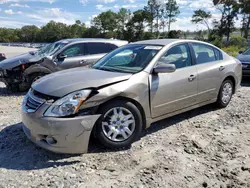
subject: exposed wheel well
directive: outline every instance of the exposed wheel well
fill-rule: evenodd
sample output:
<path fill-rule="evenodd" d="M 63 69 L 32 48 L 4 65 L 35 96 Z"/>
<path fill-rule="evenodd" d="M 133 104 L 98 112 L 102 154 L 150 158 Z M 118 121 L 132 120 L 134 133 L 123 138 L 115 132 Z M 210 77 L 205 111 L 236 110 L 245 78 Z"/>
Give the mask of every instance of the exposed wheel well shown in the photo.
<path fill-rule="evenodd" d="M 143 125 L 143 129 L 147 128 L 146 127 L 146 118 L 145 113 L 141 105 L 141 104 L 134 100 L 126 97 L 124 97 L 118 96 L 120 97 L 116 97 L 109 100 L 99 106 L 99 108 L 107 103 L 108 103 L 115 100 L 121 100 L 128 101 L 134 104 L 139 110 L 142 116 Z"/>
<path fill-rule="evenodd" d="M 225 78 L 223 82 L 226 80 L 228 80 L 232 81 L 233 85 L 233 94 L 235 94 L 236 87 L 235 89 L 236 85 L 236 82 L 234 77 L 233 76 L 229 76 Z"/>

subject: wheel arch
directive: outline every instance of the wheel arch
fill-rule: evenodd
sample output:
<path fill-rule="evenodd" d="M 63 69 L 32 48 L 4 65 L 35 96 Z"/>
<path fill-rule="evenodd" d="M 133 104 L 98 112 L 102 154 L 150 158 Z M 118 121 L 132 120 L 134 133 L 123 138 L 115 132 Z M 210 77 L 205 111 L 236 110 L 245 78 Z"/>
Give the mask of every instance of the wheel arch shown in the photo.
<path fill-rule="evenodd" d="M 24 71 L 25 76 L 28 76 L 34 73 L 43 73 L 48 74 L 52 73 L 52 71 L 45 67 L 39 66 L 41 65 L 35 64 L 37 65 L 33 65 L 28 68 Z"/>
<path fill-rule="evenodd" d="M 115 100 L 121 100 L 130 102 L 136 106 L 140 112 L 140 113 L 142 117 L 143 129 L 146 129 L 146 117 L 145 112 L 143 108 L 139 102 L 133 99 L 121 96 L 117 96 L 113 98 L 108 100 L 108 101 L 105 102 L 100 105 L 99 106 L 97 110 L 97 112 L 100 108 L 102 106 L 106 104 Z"/>

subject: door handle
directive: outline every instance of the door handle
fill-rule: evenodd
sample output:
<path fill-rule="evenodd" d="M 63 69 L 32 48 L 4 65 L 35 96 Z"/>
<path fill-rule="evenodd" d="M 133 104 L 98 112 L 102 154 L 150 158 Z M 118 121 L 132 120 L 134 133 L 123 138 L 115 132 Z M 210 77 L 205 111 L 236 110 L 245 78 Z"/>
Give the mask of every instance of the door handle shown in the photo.
<path fill-rule="evenodd" d="M 80 60 L 79 63 L 82 64 L 86 63 L 86 60 Z"/>
<path fill-rule="evenodd" d="M 224 66 L 220 66 L 219 71 L 222 71 L 226 68 Z"/>
<path fill-rule="evenodd" d="M 188 79 L 190 82 L 191 82 L 196 79 L 196 76 L 194 75 L 190 75 Z"/>

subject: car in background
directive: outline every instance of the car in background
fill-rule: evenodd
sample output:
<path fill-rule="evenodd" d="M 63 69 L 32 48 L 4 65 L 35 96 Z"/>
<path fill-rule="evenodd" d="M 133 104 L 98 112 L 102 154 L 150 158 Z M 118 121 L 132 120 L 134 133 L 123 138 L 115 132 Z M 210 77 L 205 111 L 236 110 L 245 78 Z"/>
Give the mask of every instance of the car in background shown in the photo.
<path fill-rule="evenodd" d="M 4 53 L 0 53 L 0 61 L 2 61 L 6 59 L 6 57 Z"/>
<path fill-rule="evenodd" d="M 239 54 L 236 58 L 242 63 L 243 75 L 244 76 L 250 76 L 250 48 L 247 49 L 247 50 L 243 52 L 244 51 L 240 51 Z"/>
<path fill-rule="evenodd" d="M 128 43 L 127 41 L 116 40 L 110 39 L 89 39 L 87 38 L 83 39 L 78 38 L 74 39 L 64 39 L 49 45 L 43 48 L 36 52 L 33 52 L 2 61 L 0 64 L 0 70 L 1 74 L 0 81 L 3 81 L 10 90 L 15 91 L 21 90 L 22 91 L 28 90 L 33 82 L 45 75 L 58 71 L 71 68 L 83 66 L 90 66 L 105 55 L 115 49 Z"/>
<path fill-rule="evenodd" d="M 76 68 L 55 73 L 45 76 L 34 83 L 28 93 L 24 98 L 22 106 L 22 115 L 23 129 L 28 138 L 43 148 L 56 152 L 65 153 L 87 153 L 91 133 L 100 143 L 109 148 L 121 148 L 130 146 L 135 140 L 139 139 L 143 129 L 149 127 L 152 123 L 163 119 L 207 104 L 214 103 L 221 108 L 226 107 L 241 84 L 242 70 L 241 63 L 218 48 L 208 43 L 191 40 L 175 39 L 141 41 L 123 46 L 113 51 L 100 60 L 90 68 Z"/>

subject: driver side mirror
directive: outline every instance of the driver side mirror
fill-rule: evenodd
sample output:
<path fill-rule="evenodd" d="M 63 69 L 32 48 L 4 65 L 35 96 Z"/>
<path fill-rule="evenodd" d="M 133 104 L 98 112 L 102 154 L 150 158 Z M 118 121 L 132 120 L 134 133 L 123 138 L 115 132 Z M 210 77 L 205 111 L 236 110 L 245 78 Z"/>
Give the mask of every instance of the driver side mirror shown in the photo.
<path fill-rule="evenodd" d="M 59 54 L 58 57 L 58 59 L 63 59 L 67 58 L 67 55 L 65 54 Z"/>
<path fill-rule="evenodd" d="M 176 71 L 176 66 L 173 64 L 161 64 L 163 65 L 159 65 L 155 67 L 154 66 L 153 72 L 157 74 L 160 73 L 171 73 Z"/>
<path fill-rule="evenodd" d="M 239 51 L 239 54 L 242 54 L 243 52 L 244 51 Z"/>

